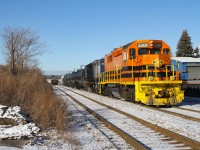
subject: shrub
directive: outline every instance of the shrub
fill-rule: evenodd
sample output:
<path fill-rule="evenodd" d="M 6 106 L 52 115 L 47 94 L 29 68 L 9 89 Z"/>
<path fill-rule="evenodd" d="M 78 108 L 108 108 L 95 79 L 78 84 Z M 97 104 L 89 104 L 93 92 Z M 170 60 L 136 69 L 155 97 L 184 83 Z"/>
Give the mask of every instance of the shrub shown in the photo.
<path fill-rule="evenodd" d="M 17 125 L 16 121 L 10 118 L 0 118 L 0 125 L 10 125 L 14 126 Z"/>
<path fill-rule="evenodd" d="M 23 112 L 29 115 L 29 116 L 40 128 L 45 129 L 49 128 L 54 127 L 59 131 L 66 130 L 66 115 L 67 117 L 66 108 L 67 106 L 53 93 L 52 86 L 47 82 L 45 77 L 42 74 L 40 70 L 36 69 L 32 70 L 28 70 L 22 74 L 18 75 L 14 75 L 10 73 L 5 67 L 1 67 L 0 70 L 0 104 L 8 106 L 20 106 Z"/>

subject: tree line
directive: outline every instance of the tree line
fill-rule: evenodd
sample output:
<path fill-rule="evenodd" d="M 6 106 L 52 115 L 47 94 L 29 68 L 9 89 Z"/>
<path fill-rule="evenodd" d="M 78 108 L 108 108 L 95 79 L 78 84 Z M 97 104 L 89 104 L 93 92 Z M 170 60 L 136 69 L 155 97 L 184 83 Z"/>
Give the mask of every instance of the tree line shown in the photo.
<path fill-rule="evenodd" d="M 40 38 L 36 31 L 33 30 L 29 28 L 13 27 L 7 26 L 9 27 L 5 27 L 1 33 L 1 35 L 3 46 L 2 51 L 5 58 L 6 65 L 9 69 L 12 74 L 15 75 L 23 73 L 25 70 L 37 68 L 38 64 L 37 56 L 42 54 L 45 52 L 46 48 L 46 43 L 40 40 Z"/>
<path fill-rule="evenodd" d="M 187 30 L 184 30 L 177 45 L 176 57 L 199 57 L 199 49 L 197 46 L 194 50 L 192 46 L 191 38 L 188 33 Z"/>

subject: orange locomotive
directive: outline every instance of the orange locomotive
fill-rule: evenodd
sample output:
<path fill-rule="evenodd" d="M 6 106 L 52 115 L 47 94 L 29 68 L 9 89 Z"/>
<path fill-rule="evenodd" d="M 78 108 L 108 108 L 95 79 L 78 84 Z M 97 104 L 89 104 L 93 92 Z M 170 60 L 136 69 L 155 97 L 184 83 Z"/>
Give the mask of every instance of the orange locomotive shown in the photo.
<path fill-rule="evenodd" d="M 175 105 L 181 102 L 184 98 L 184 91 L 181 90 L 181 86 L 182 82 L 178 76 L 179 73 L 174 71 L 174 66 L 170 65 L 171 52 L 170 48 L 164 41 L 160 40 L 136 40 L 126 45 L 113 50 L 112 52 L 104 57 L 104 67 L 105 71 L 99 76 L 99 92 L 108 95 L 112 95 L 116 97 L 122 97 L 122 98 L 140 102 L 149 105 Z"/>

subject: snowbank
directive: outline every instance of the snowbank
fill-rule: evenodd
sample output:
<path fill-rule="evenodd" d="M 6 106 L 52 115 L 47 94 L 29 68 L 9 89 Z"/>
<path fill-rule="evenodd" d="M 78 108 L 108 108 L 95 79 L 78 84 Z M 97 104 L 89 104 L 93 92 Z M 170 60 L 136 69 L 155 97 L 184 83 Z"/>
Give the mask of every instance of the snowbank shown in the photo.
<path fill-rule="evenodd" d="M 25 138 L 30 138 L 40 130 L 33 122 L 30 122 L 30 118 L 29 120 L 21 111 L 21 108 L 18 106 L 13 107 L 9 107 L 1 105 L 0 106 L 0 120 L 4 120 L 2 119 L 3 117 L 5 121 L 7 117 L 8 118 L 14 120 L 16 123 L 16 125 L 10 124 L 9 125 L 7 124 L 5 125 L 3 121 L 1 121 L 0 128 L 0 139 L 21 139 L 22 137 Z"/>

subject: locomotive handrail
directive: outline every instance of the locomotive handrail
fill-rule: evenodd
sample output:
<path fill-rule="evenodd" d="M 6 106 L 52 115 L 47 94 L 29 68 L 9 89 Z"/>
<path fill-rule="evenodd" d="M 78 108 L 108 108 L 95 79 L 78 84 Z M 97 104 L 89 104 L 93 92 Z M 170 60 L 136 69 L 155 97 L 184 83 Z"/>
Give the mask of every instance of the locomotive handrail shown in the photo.
<path fill-rule="evenodd" d="M 171 75 L 172 78 L 175 77 L 177 77 L 173 79 L 175 80 L 178 80 L 179 78 L 179 73 L 180 72 L 176 71 L 176 76 L 175 75 L 174 65 L 166 65 L 165 68 L 165 72 L 166 76 L 165 80 L 168 81 L 168 76 L 169 78 L 168 73 L 168 67 L 171 66 L 172 66 L 172 77 Z M 148 81 L 150 76 L 149 75 L 149 67 L 152 66 L 155 68 L 154 73 L 154 77 L 155 81 L 158 76 L 158 73 L 156 68 L 155 65 L 146 65 L 146 71 L 145 69 L 146 73 L 146 79 L 144 79 Z"/>
<path fill-rule="evenodd" d="M 133 56 L 132 59 L 132 79 L 134 77 L 133 66 Z"/>
<path fill-rule="evenodd" d="M 104 72 L 99 75 L 100 76 L 99 79 L 100 82 L 117 83 L 121 83 L 122 79 L 122 69 L 114 69 L 116 70 Z M 145 78 L 143 78 L 144 80 L 149 81 L 149 80 L 152 81 L 157 81 L 159 76 L 158 75 L 158 71 L 157 67 L 154 66 L 156 65 L 146 65 L 146 69 L 142 71 L 145 71 L 146 73 L 146 74 Z M 175 74 L 174 65 L 167 65 L 165 67 L 165 79 L 166 81 L 171 80 L 179 80 L 179 72 L 175 71 L 177 72 Z M 171 72 L 172 74 L 170 77 L 170 79 L 168 79 L 169 77 L 168 70 L 169 72 L 168 67 L 171 66 L 172 70 Z M 131 78 L 134 79 L 134 72 L 133 67 L 132 65 L 131 74 Z M 148 74 L 150 73 L 149 67 L 151 67 L 151 66 L 155 68 L 152 70 L 151 70 L 153 74 L 152 75 Z M 151 77 L 153 78 L 150 78 Z"/>
<path fill-rule="evenodd" d="M 168 71 L 167 66 L 171 66 L 170 65 L 166 65 L 166 82 L 168 79 Z"/>
<path fill-rule="evenodd" d="M 156 69 L 157 69 L 155 65 L 154 64 L 155 74 L 155 78 L 157 78 L 157 74 Z"/>
<path fill-rule="evenodd" d="M 172 65 L 172 73 L 174 77 L 174 65 Z"/>

